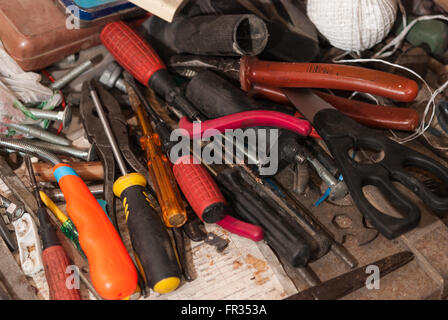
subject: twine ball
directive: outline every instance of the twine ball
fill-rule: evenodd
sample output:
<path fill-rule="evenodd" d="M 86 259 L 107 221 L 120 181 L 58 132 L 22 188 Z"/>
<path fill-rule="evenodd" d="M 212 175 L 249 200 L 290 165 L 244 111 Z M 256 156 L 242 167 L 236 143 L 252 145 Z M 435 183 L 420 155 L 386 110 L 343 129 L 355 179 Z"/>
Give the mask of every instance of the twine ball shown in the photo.
<path fill-rule="evenodd" d="M 307 0 L 307 13 L 310 19 L 322 35 L 326 37 L 333 46 L 342 50 L 359 52 L 371 48 L 383 40 L 390 31 L 395 21 L 397 14 L 397 0 Z"/>

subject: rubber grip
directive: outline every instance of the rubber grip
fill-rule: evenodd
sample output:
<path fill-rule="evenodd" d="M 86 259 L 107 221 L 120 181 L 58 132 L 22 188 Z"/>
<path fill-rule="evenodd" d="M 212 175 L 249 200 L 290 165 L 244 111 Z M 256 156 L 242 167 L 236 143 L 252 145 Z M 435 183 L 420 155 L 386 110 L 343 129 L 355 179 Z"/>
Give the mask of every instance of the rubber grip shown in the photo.
<path fill-rule="evenodd" d="M 148 86 L 148 82 L 155 72 L 161 69 L 166 69 L 165 65 L 153 48 L 132 29 L 125 23 L 121 21 L 118 21 L 107 24 L 103 29 L 100 35 L 100 38 L 102 42 L 118 63 L 140 82 L 146 86 Z"/>
<path fill-rule="evenodd" d="M 234 234 L 250 239 L 256 242 L 263 240 L 264 236 L 264 233 L 262 228 L 256 225 L 244 222 L 233 217 L 228 214 L 225 218 L 218 222 L 216 224 L 229 231 Z"/>
<path fill-rule="evenodd" d="M 196 139 L 205 138 L 216 135 L 217 131 L 224 133 L 226 129 L 233 129 L 263 126 L 276 127 L 292 131 L 303 136 L 308 136 L 312 128 L 310 123 L 306 120 L 299 119 L 287 114 L 280 112 L 265 110 L 254 110 L 232 114 L 215 119 L 193 124 L 189 119 L 185 117 L 180 120 L 178 128 L 185 129 L 191 139 Z"/>
<path fill-rule="evenodd" d="M 130 236 L 133 248 L 144 271 L 145 276 L 149 286 L 155 291 L 159 293 L 168 293 L 176 289 L 180 283 L 180 272 L 179 267 L 169 235 L 161 219 L 158 214 L 152 207 L 143 187 L 140 185 L 134 185 L 124 189 L 121 193 L 120 197 L 124 207 Z"/>
<path fill-rule="evenodd" d="M 408 102 L 415 99 L 419 90 L 418 84 L 414 81 L 406 78 L 389 73 L 366 68 L 336 64 L 308 63 L 296 63 L 263 61 L 256 58 L 246 56 L 241 59 L 240 68 L 240 79 L 241 85 L 244 91 L 248 92 L 254 84 L 259 84 L 274 87 L 291 87 L 322 88 L 364 92 L 382 96 L 399 101 Z"/>
<path fill-rule="evenodd" d="M 46 277 L 49 288 L 50 296 L 50 300 L 81 300 L 79 290 L 75 288 L 69 288 L 70 282 L 69 278 L 70 276 L 70 271 L 66 268 L 71 265 L 67 256 L 62 246 L 60 245 L 55 245 L 44 250 L 42 254 L 43 263 Z"/>
<path fill-rule="evenodd" d="M 315 90 L 313 92 L 337 109 L 358 122 L 367 126 L 378 128 L 411 131 L 415 130 L 419 123 L 419 115 L 417 111 L 413 109 L 388 106 L 375 105 L 359 101 L 347 99 Z M 282 104 L 290 104 L 290 101 L 280 88 L 272 88 L 259 85 L 255 85 L 248 94 L 264 98 Z"/>
<path fill-rule="evenodd" d="M 67 203 L 66 208 L 68 215 L 77 228 L 79 235 L 79 241 L 82 248 L 87 257 L 89 263 L 89 267 L 92 283 L 96 290 L 103 298 L 111 300 L 116 299 L 123 299 L 133 294 L 137 286 L 137 272 L 131 259 L 120 237 L 102 208 L 83 181 L 78 177 L 73 169 L 65 164 L 58 164 L 53 170 Z"/>
<path fill-rule="evenodd" d="M 173 166 L 173 172 L 179 186 L 194 211 L 201 220 L 210 223 L 215 223 L 221 220 L 225 217 L 225 210 L 224 210 L 226 202 L 224 197 L 218 187 L 216 183 L 204 167 L 200 164 L 194 164 L 194 159 L 192 155 L 187 155 L 179 158 Z M 223 210 L 207 215 L 208 208 L 218 207 L 216 206 L 222 206 Z"/>

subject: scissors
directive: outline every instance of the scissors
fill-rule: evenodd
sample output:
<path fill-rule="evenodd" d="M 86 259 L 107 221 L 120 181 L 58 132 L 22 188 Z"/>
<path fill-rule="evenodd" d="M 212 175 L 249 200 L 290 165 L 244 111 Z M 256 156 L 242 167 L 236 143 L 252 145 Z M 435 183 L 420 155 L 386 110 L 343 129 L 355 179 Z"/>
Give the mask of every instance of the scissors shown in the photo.
<path fill-rule="evenodd" d="M 417 226 L 420 219 L 420 209 L 394 186 L 392 182 L 399 182 L 422 199 L 426 206 L 434 211 L 441 212 L 448 211 L 448 197 L 441 197 L 431 192 L 428 188 L 409 173 L 405 168 L 411 166 L 430 172 L 441 180 L 444 185 L 448 187 L 448 169 L 433 159 L 397 143 L 358 123 L 345 115 L 308 89 L 282 88 L 284 92 L 292 103 L 314 126 L 329 148 L 343 176 L 354 202 L 361 212 L 379 232 L 389 239 L 393 239 Z M 394 217 L 384 214 L 374 207 L 365 196 L 362 189 L 366 186 L 375 186 L 393 203 L 395 207 L 405 214 L 403 218 Z M 375 163 L 359 163 L 349 156 L 349 151 L 359 148 L 365 148 L 379 152 L 383 151 L 383 158 Z"/>

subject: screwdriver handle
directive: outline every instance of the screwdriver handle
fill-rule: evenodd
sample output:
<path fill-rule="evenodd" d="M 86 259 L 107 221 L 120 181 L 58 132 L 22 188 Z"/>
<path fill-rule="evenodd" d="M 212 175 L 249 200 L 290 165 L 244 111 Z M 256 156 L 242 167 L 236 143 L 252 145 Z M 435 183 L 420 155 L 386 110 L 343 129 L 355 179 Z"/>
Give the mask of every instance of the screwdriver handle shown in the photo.
<path fill-rule="evenodd" d="M 176 162 L 173 169 L 174 174 L 180 187 L 193 210 L 201 220 L 210 223 L 215 223 L 234 234 L 256 241 L 262 240 L 264 236 L 263 230 L 259 226 L 241 221 L 231 216 L 226 213 L 227 207 L 225 199 L 215 181 L 204 167 L 200 164 L 195 164 L 193 155 L 189 155 L 179 158 Z"/>
<path fill-rule="evenodd" d="M 249 92 L 254 84 L 258 84 L 273 87 L 288 87 L 323 88 L 364 92 L 382 96 L 399 101 L 406 102 L 414 100 L 419 90 L 418 84 L 413 80 L 389 73 L 366 68 L 336 64 L 310 63 L 294 63 L 284 62 L 262 61 L 255 57 L 244 56 L 240 61 L 240 79 L 241 85 L 244 91 Z"/>
<path fill-rule="evenodd" d="M 98 202 L 81 179 L 71 167 L 65 164 L 57 164 L 53 171 L 57 181 L 66 199 L 68 215 L 75 225 L 79 234 L 79 241 L 84 252 L 87 256 L 92 282 L 97 292 L 105 299 L 123 299 L 133 294 L 137 286 L 137 272 L 131 259 L 120 237 Z"/>
<path fill-rule="evenodd" d="M 50 300 L 81 300 L 80 294 L 78 288 L 69 288 L 67 279 L 70 263 L 68 258 L 62 246 L 60 245 L 54 245 L 44 250 L 42 254 L 43 263 L 46 277 L 49 288 L 50 296 Z"/>
<path fill-rule="evenodd" d="M 147 86 L 149 81 L 154 74 L 158 71 L 166 68 L 163 62 L 153 48 L 133 30 L 125 23 L 121 21 L 118 21 L 107 24 L 103 29 L 100 35 L 100 39 L 104 45 L 122 67 L 124 68 L 141 83 Z"/>
<path fill-rule="evenodd" d="M 173 172 L 178 184 L 188 201 L 194 211 L 202 221 L 209 223 L 215 223 L 222 220 L 226 215 L 225 211 L 226 207 L 226 202 L 216 183 L 204 167 L 200 164 L 195 164 L 193 155 L 188 155 L 179 158 L 175 163 L 173 168 Z"/>
<path fill-rule="evenodd" d="M 131 241 L 139 263 L 142 268 L 148 284 L 154 291 L 163 294 L 168 293 L 176 289 L 180 283 L 180 274 L 179 265 L 168 233 L 161 219 L 158 214 L 153 208 L 145 189 L 147 182 L 144 176 L 138 173 L 132 173 L 121 177 L 114 183 L 113 189 L 115 195 L 121 198 L 124 208 Z"/>

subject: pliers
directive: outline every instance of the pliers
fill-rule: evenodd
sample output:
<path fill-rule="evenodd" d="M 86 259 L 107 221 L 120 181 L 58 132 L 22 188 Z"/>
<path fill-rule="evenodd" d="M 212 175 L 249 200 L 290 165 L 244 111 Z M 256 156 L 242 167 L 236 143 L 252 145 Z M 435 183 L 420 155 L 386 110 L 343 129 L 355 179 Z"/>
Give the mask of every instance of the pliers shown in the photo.
<path fill-rule="evenodd" d="M 94 145 L 104 168 L 104 197 L 107 204 L 108 211 L 112 219 L 113 223 L 118 230 L 116 214 L 116 209 L 115 196 L 113 192 L 113 185 L 115 181 L 116 171 L 116 162 L 113 154 L 112 149 L 99 118 L 96 114 L 95 107 L 89 93 L 87 83 L 83 83 L 80 107 L 80 113 L 83 125 L 89 142 Z M 142 174 L 147 178 L 149 186 L 151 187 L 151 182 L 148 171 L 144 165 L 139 161 L 132 151 L 129 142 L 127 125 L 126 120 L 121 111 L 120 106 L 116 99 L 100 85 L 98 85 L 98 93 L 105 109 L 110 124 L 119 147 L 125 160 L 132 169 Z M 152 187 L 150 189 L 150 193 L 154 195 Z"/>

